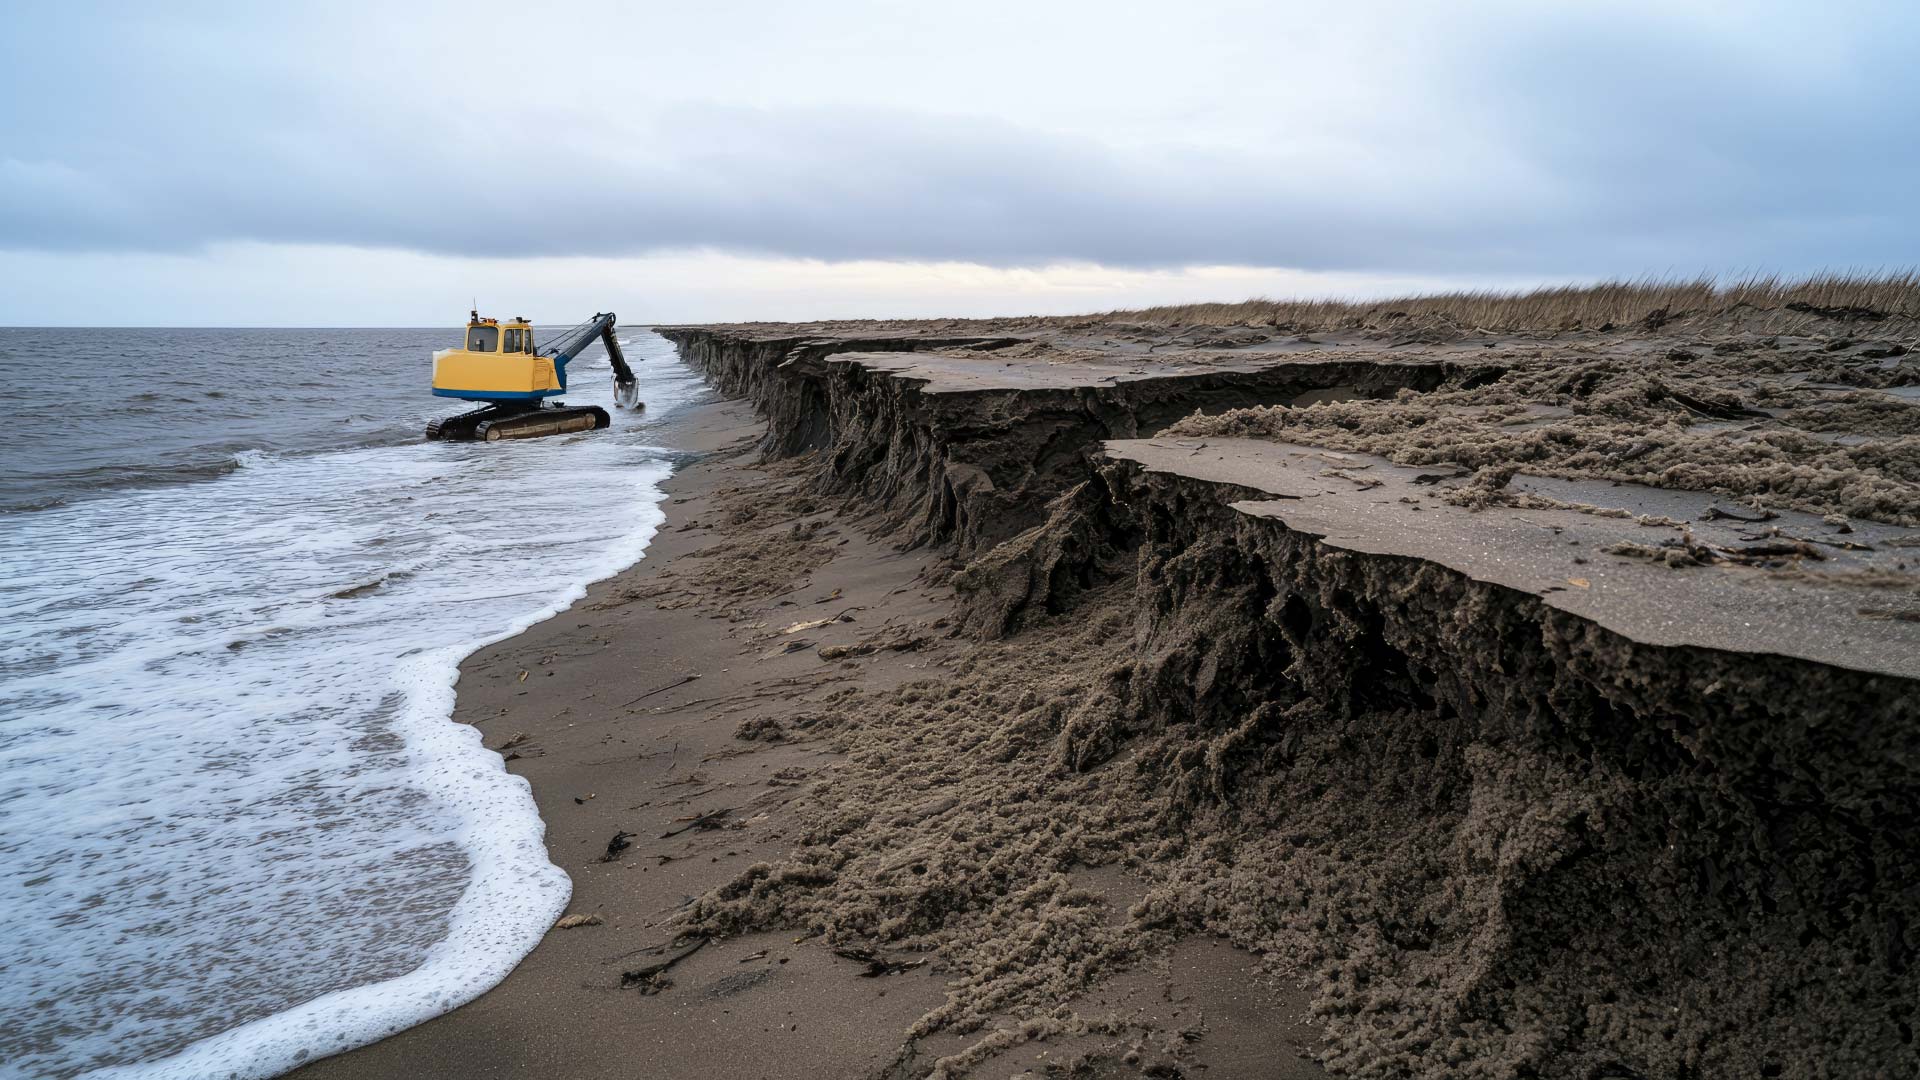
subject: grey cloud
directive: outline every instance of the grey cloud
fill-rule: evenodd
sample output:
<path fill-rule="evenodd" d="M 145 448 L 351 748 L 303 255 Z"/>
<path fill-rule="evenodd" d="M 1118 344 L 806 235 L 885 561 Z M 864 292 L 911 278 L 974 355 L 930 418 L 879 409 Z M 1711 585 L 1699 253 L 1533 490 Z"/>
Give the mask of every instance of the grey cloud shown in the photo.
<path fill-rule="evenodd" d="M 933 115 L 906 109 L 687 107 L 658 110 L 620 130 L 565 116 L 534 129 L 524 160 L 498 160 L 498 147 L 396 110 L 389 116 L 289 96 L 206 109 L 179 125 L 153 125 L 124 102 L 95 102 L 109 122 L 103 131 L 4 113 L 30 134 L 0 152 L 0 248 L 184 251 L 223 241 L 339 243 L 468 255 L 617 254 L 695 247 L 828 259 L 967 260 L 1002 266 L 1080 260 L 1135 267 L 1222 263 L 1358 270 L 1591 274 L 1740 267 L 1792 269 L 1909 263 L 1920 239 L 1910 195 L 1920 177 L 1920 152 L 1908 138 L 1920 111 L 1920 79 L 1891 53 L 1896 34 L 1859 42 L 1856 70 L 1813 87 L 1740 51 L 1635 37 L 1635 27 L 1584 22 L 1524 30 L 1496 43 L 1441 43 L 1470 61 L 1443 104 L 1406 101 L 1408 111 L 1429 110 L 1420 138 L 1369 147 L 1364 157 L 1297 150 L 1283 129 L 1233 151 L 1195 149 L 1173 136 L 1130 150 L 988 118 Z M 1474 118 L 1473 138 L 1449 129 L 1464 114 Z"/>

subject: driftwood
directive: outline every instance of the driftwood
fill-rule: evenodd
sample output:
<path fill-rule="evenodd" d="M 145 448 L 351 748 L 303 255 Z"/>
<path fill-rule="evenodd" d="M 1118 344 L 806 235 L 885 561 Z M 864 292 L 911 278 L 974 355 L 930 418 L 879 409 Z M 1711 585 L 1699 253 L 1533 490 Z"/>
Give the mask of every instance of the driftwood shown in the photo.
<path fill-rule="evenodd" d="M 834 949 L 834 955 L 866 965 L 866 970 L 859 973 L 862 978 L 873 978 L 891 974 L 895 974 L 920 967 L 928 963 L 928 958 L 923 958 L 909 962 L 890 960 L 868 951 L 852 949 Z"/>
<path fill-rule="evenodd" d="M 667 839 L 695 829 L 709 829 L 719 827 L 719 822 L 738 808 L 724 807 L 694 817 L 685 825 L 662 834 L 659 839 Z"/>
<path fill-rule="evenodd" d="M 1778 515 L 1771 511 L 1762 510 L 1755 516 L 1745 516 L 1715 506 L 1709 508 L 1703 516 L 1703 520 L 1728 520 L 1750 524 L 1756 524 L 1776 519 Z"/>
<path fill-rule="evenodd" d="M 621 988 L 639 988 L 643 994 L 654 994 L 669 987 L 671 983 L 662 977 L 670 969 L 708 944 L 709 939 L 702 937 L 686 948 L 664 960 L 621 973 Z"/>
<path fill-rule="evenodd" d="M 701 678 L 700 674 L 692 674 L 675 681 L 646 692 L 620 706 L 622 708 L 629 707 L 638 702 L 654 695 Z"/>

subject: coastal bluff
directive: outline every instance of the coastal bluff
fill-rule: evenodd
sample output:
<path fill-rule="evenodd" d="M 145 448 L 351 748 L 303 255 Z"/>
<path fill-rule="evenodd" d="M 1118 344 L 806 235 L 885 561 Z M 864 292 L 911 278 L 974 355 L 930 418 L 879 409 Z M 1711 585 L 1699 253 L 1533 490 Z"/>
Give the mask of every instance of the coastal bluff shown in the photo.
<path fill-rule="evenodd" d="M 1083 674 L 1072 695 L 1028 694 L 968 737 L 999 738 L 1020 788 L 984 770 L 953 786 L 953 798 L 1026 802 L 1026 829 L 1098 808 L 1108 822 L 1151 807 L 1071 861 L 1122 863 L 1151 883 L 1127 918 L 1140 941 L 1191 931 L 1221 935 L 1307 987 L 1326 1026 L 1325 1065 L 1358 1076 L 1875 1076 L 1913 1058 L 1920 910 L 1920 694 L 1920 375 L 1904 349 L 1878 342 L 1845 312 L 1801 312 L 1785 329 L 1751 318 L 1533 332 L 1454 326 L 1165 325 L 1108 318 L 659 327 L 685 360 L 767 419 L 761 452 L 900 549 L 939 552 L 954 595 L 950 633 L 1002 657 L 1045 646 L 1056 669 Z M 699 903 L 693 919 L 716 933 L 817 919 L 877 887 L 985 953 L 1015 899 L 927 874 L 914 881 L 847 857 L 871 822 L 750 872 Z M 933 1027 L 1031 1011 L 1067 982 L 1016 988 L 982 975 Z M 885 838 L 925 865 L 976 839 L 894 829 Z M 1009 855 L 1012 884 L 1062 868 L 1059 849 Z M 899 745 L 855 719 L 841 721 L 844 746 Z M 1086 976 L 1102 956 L 1066 946 L 1049 963 Z M 1112 631 L 1069 648 L 1067 627 L 1098 623 Z M 945 738 L 934 713 L 915 738 Z"/>

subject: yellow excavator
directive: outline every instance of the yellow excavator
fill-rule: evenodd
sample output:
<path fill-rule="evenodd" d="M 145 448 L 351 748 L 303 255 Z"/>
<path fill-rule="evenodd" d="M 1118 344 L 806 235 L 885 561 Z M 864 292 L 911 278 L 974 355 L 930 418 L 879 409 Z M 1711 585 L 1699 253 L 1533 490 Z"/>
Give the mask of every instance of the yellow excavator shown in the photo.
<path fill-rule="evenodd" d="M 478 316 L 477 307 L 470 315 L 462 347 L 434 352 L 432 394 L 483 403 L 481 408 L 429 423 L 426 434 L 429 439 L 499 441 L 606 428 L 612 423 L 609 414 L 598 406 L 568 406 L 552 398 L 567 391 L 567 365 L 597 338 L 602 342 L 615 373 L 614 404 L 622 408 L 641 409 L 636 380 L 615 335 L 616 315 L 602 312 L 536 346 L 533 327 L 524 317 L 506 321 Z"/>

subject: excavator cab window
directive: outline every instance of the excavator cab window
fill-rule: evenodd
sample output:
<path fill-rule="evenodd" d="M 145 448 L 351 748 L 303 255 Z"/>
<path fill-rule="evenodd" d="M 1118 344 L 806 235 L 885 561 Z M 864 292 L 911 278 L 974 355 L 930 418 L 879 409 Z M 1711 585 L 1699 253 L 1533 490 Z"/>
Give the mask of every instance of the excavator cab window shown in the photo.
<path fill-rule="evenodd" d="M 496 352 L 498 347 L 500 331 L 498 327 L 490 326 L 469 326 L 466 347 L 468 351 L 479 352 Z"/>
<path fill-rule="evenodd" d="M 521 351 L 521 330 L 514 328 L 504 330 L 504 340 L 503 351 L 509 353 L 517 353 Z"/>

